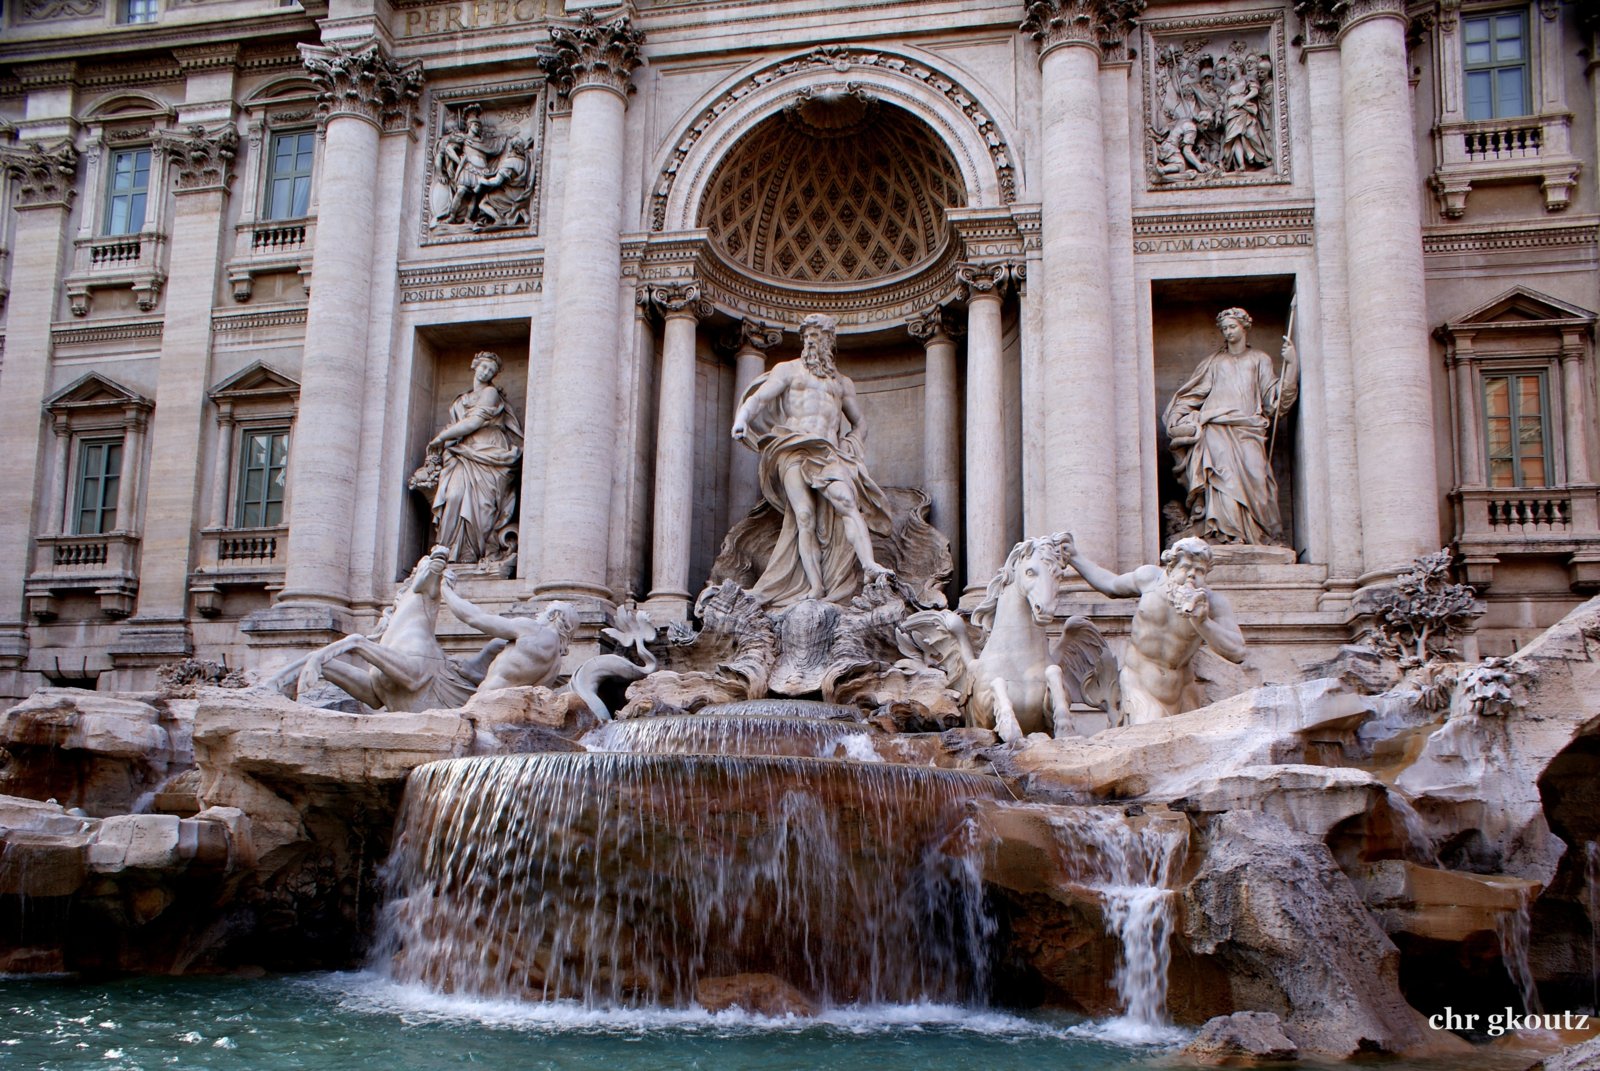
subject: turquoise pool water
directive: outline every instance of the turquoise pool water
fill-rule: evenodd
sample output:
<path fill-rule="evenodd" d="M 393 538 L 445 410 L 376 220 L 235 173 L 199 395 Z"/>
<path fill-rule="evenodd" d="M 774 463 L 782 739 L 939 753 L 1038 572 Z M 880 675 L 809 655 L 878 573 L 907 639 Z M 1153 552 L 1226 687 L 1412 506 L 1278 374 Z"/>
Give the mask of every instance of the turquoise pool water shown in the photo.
<path fill-rule="evenodd" d="M 932 1005 L 835 1011 L 820 1020 L 773 1020 L 728 1013 L 587 1010 L 572 1006 L 461 1001 L 395 985 L 373 975 L 356 973 L 245 979 L 142 979 L 91 983 L 62 979 L 0 979 L 0 1067 L 8 1071 L 206 1069 L 225 1071 L 428 1071 L 471 1068 L 541 1071 L 1078 1071 L 1171 1067 L 1181 1034 L 1159 1045 L 1115 1043 L 1104 1038 L 1115 1028 L 1058 1017 L 1022 1016 Z M 1477 1069 L 1524 1067 L 1521 1062 L 1473 1061 Z M 1382 1064 L 1391 1071 L 1431 1065 Z"/>

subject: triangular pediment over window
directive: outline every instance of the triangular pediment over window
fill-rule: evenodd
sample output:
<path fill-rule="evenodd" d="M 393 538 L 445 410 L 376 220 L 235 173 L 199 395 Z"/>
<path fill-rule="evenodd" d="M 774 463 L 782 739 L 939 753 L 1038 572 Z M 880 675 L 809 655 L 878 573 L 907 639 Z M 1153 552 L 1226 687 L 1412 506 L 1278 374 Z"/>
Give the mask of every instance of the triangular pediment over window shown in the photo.
<path fill-rule="evenodd" d="M 1595 312 L 1522 286 L 1516 286 L 1460 318 L 1443 325 L 1446 331 L 1456 333 L 1466 330 L 1532 328 L 1551 329 L 1591 325 L 1597 320 Z"/>
<path fill-rule="evenodd" d="M 131 407 L 146 410 L 153 408 L 153 404 L 149 399 L 126 387 L 97 373 L 89 373 L 50 397 L 45 404 L 46 411 L 63 414 L 92 409 L 119 409 Z"/>
<path fill-rule="evenodd" d="M 263 362 L 257 361 L 225 379 L 211 390 L 210 396 L 214 402 L 228 401 L 238 403 L 247 401 L 292 400 L 297 397 L 300 387 L 299 381 Z"/>

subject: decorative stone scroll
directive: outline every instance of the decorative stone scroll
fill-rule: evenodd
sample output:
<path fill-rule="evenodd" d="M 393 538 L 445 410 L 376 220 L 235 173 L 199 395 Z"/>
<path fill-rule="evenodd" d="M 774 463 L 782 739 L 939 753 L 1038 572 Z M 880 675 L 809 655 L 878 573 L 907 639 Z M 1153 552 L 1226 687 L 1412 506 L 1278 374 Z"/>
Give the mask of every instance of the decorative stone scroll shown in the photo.
<path fill-rule="evenodd" d="M 546 105 L 543 80 L 435 93 L 428 156 L 428 194 L 424 208 L 422 242 L 459 241 L 485 235 L 538 234 L 540 165 Z"/>
<path fill-rule="evenodd" d="M 55 149 L 47 150 L 37 143 L 24 147 L 0 146 L 0 166 L 6 175 L 18 180 L 16 207 L 69 206 L 76 192 L 72 186 L 76 177 L 79 155 L 69 142 L 62 142 Z"/>
<path fill-rule="evenodd" d="M 1289 182 L 1288 98 L 1282 22 L 1274 12 L 1249 15 L 1168 20 L 1144 24 L 1150 39 L 1145 65 L 1145 151 L 1147 179 L 1151 189 L 1178 186 L 1231 186 Z"/>
<path fill-rule="evenodd" d="M 553 25 L 550 29 L 552 48 L 540 56 L 539 62 L 561 95 L 568 96 L 576 89 L 591 86 L 607 88 L 624 95 L 632 92 L 631 75 L 645 61 L 639 50 L 645 40 L 643 32 L 635 28 L 627 14 L 618 14 L 606 19 L 598 18 L 593 9 L 585 9 L 574 25 Z"/>
<path fill-rule="evenodd" d="M 299 45 L 303 61 L 318 89 L 317 108 L 324 121 L 335 116 L 348 115 L 367 119 L 386 131 L 402 130 L 408 125 L 422 88 L 422 66 L 419 60 L 396 62 L 388 57 L 375 40 L 360 47 Z"/>
<path fill-rule="evenodd" d="M 969 294 L 980 294 L 1004 291 L 1013 287 L 1021 289 L 1026 280 L 1026 266 L 1020 262 L 994 262 L 990 263 L 967 263 L 956 266 L 956 277 L 968 290 Z"/>
<path fill-rule="evenodd" d="M 233 163 L 238 153 L 239 137 L 236 127 L 227 123 L 209 134 L 202 124 L 192 124 L 185 136 L 162 132 L 157 138 L 157 145 L 169 158 L 177 190 L 182 193 L 226 188 L 233 179 Z"/>
<path fill-rule="evenodd" d="M 1296 42 L 1309 47 L 1325 46 L 1335 43 L 1342 32 L 1355 22 L 1377 15 L 1392 15 L 1404 20 L 1406 16 L 1406 0 L 1294 0 L 1293 9 L 1302 22 L 1303 34 Z"/>
<path fill-rule="evenodd" d="M 947 339 L 954 339 L 964 334 L 964 330 L 950 310 L 943 306 L 935 306 L 908 319 L 907 330 L 912 337 L 925 344 L 942 336 Z"/>
<path fill-rule="evenodd" d="M 1122 57 L 1127 36 L 1146 7 L 1146 0 L 1030 0 L 1026 7 L 1026 16 L 1020 27 L 1021 32 L 1028 34 L 1038 44 L 1041 56 L 1056 47 L 1073 44 L 1097 48 L 1107 60 Z"/>
<path fill-rule="evenodd" d="M 700 285 L 694 280 L 656 282 L 639 290 L 638 299 L 640 303 L 658 312 L 665 318 L 686 315 L 699 320 L 710 316 L 714 307 L 711 301 L 703 297 Z"/>
<path fill-rule="evenodd" d="M 104 8 L 103 0 L 28 0 L 22 6 L 22 18 L 29 21 L 45 21 L 59 19 L 80 18 L 100 15 Z"/>

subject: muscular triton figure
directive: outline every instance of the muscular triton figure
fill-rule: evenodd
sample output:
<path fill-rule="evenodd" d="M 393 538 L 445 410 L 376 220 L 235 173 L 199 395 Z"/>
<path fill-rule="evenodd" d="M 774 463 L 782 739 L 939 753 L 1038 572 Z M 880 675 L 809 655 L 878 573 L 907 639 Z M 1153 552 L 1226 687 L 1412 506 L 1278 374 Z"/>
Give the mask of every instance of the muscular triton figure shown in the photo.
<path fill-rule="evenodd" d="M 1241 663 L 1245 656 L 1244 639 L 1226 598 L 1204 586 L 1213 555 L 1206 541 L 1193 537 L 1180 539 L 1161 555 L 1161 565 L 1145 565 L 1125 574 L 1113 574 L 1078 553 L 1069 534 L 1057 542 L 1064 558 L 1094 589 L 1110 597 L 1136 597 L 1140 600 L 1132 621 L 1130 642 L 1122 662 L 1120 677 L 1122 723 L 1138 724 L 1181 713 L 1198 705 L 1193 696 L 1185 696 L 1196 685 L 1191 662 L 1203 643 L 1230 662 Z"/>
<path fill-rule="evenodd" d="M 508 641 L 490 665 L 478 690 L 482 691 L 519 686 L 547 685 L 555 679 L 576 623 L 571 605 L 561 602 L 548 603 L 535 617 L 513 617 L 496 615 L 481 609 L 455 592 L 455 574 L 446 572 L 441 591 L 444 601 L 463 623 L 487 635 Z"/>
<path fill-rule="evenodd" d="M 753 593 L 775 608 L 809 599 L 846 602 L 862 583 L 890 572 L 875 560 L 871 535 L 891 532 L 885 495 L 867 473 L 862 448 L 862 416 L 851 380 L 838 372 L 834 362 L 835 320 L 815 313 L 801 323 L 803 351 L 800 359 L 782 362 L 754 382 L 744 396 L 733 425 L 732 438 L 759 452 L 759 475 L 764 498 L 784 516 L 781 534 Z"/>

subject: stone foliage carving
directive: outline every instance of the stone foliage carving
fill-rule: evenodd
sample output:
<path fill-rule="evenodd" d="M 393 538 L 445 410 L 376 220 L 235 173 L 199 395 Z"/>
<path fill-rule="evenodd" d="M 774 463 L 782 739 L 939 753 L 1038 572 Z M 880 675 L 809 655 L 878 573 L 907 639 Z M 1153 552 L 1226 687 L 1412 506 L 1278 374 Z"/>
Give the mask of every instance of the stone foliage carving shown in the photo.
<path fill-rule="evenodd" d="M 1145 76 L 1146 170 L 1151 188 L 1175 184 L 1221 186 L 1288 181 L 1287 94 L 1280 23 L 1271 15 L 1240 20 L 1216 18 L 1167 21 L 1146 27 L 1151 39 Z"/>
<path fill-rule="evenodd" d="M 1298 364 L 1294 345 L 1284 337 L 1282 370 L 1275 372 L 1271 356 L 1247 345 L 1251 318 L 1242 308 L 1229 308 L 1216 316 L 1224 345 L 1202 362 L 1174 395 L 1163 416 L 1179 479 L 1186 489 L 1186 523 L 1178 528 L 1178 534 L 1198 536 L 1212 542 L 1281 546 L 1283 538 L 1277 488 L 1270 457 L 1277 422 L 1293 405 L 1298 395 Z"/>
<path fill-rule="evenodd" d="M 103 0 L 25 0 L 22 11 L 23 18 L 29 21 L 46 21 L 54 19 L 87 17 L 100 15 L 104 8 Z"/>
<path fill-rule="evenodd" d="M 696 319 L 704 319 L 713 313 L 713 304 L 703 297 L 699 283 L 689 280 L 657 283 L 640 289 L 638 299 L 640 303 L 659 312 L 664 317 L 687 315 Z"/>
<path fill-rule="evenodd" d="M 1404 669 L 1459 657 L 1453 643 L 1480 612 L 1472 586 L 1451 582 L 1453 555 L 1447 548 L 1416 559 L 1412 568 L 1399 576 L 1394 586 L 1378 595 L 1370 611 L 1375 615 L 1371 642 L 1381 653 L 1396 659 Z"/>
<path fill-rule="evenodd" d="M 455 399 L 450 408 L 448 423 L 429 441 L 423 465 L 411 476 L 410 488 L 431 493 L 435 542 L 448 550 L 448 561 L 478 565 L 474 571 L 506 575 L 514 563 L 516 548 L 516 489 L 512 474 L 522 455 L 523 432 L 515 411 L 493 381 L 503 365 L 499 355 L 485 350 L 473 358 L 474 385 Z"/>
<path fill-rule="evenodd" d="M 1392 14 L 1404 19 L 1406 15 L 1406 0 L 1294 0 L 1293 9 L 1303 24 L 1305 43 L 1309 46 L 1327 45 L 1334 42 L 1343 29 L 1359 19 L 1375 14 Z"/>
<path fill-rule="evenodd" d="M 1107 57 L 1120 56 L 1126 40 L 1146 6 L 1146 0 L 1030 0 L 1020 29 L 1037 43 L 1042 54 L 1059 45 L 1078 44 L 1099 48 Z"/>
<path fill-rule="evenodd" d="M 908 332 L 912 337 L 925 344 L 939 338 L 954 339 L 965 333 L 964 328 L 949 310 L 941 306 L 936 306 L 908 320 L 907 327 Z"/>
<path fill-rule="evenodd" d="M 0 146 L 0 165 L 6 174 L 17 181 L 17 207 L 69 205 L 76 192 L 72 187 L 76 177 L 79 154 L 70 143 L 64 142 L 49 151 L 37 142 L 26 147 Z"/>
<path fill-rule="evenodd" d="M 375 40 L 363 46 L 299 46 L 303 62 L 318 89 L 317 108 L 324 119 L 345 115 L 365 118 L 387 131 L 404 129 L 410 122 L 415 105 L 420 96 L 423 79 L 421 62 L 417 60 L 397 62 L 389 58 Z"/>
<path fill-rule="evenodd" d="M 1080 554 L 1068 534 L 1060 539 L 1062 556 L 1092 588 L 1112 598 L 1138 598 L 1119 676 L 1121 722 L 1140 725 L 1204 706 L 1192 663 L 1203 644 L 1228 661 L 1241 664 L 1246 654 L 1243 636 L 1227 598 L 1205 586 L 1213 555 L 1206 541 L 1191 537 L 1180 540 L 1161 554 L 1160 565 L 1145 565 L 1118 576 Z"/>
<path fill-rule="evenodd" d="M 540 56 L 540 63 L 554 86 L 564 96 L 585 86 L 600 86 L 624 94 L 632 92 L 631 75 L 644 61 L 640 49 L 644 41 L 644 33 L 633 26 L 631 18 L 624 12 L 602 20 L 592 9 L 585 9 L 573 25 L 555 25 L 550 28 L 552 47 Z"/>
<path fill-rule="evenodd" d="M 427 228 L 429 237 L 508 231 L 533 231 L 543 110 L 541 94 L 516 99 L 472 101 L 454 109 L 442 105 L 437 136 L 431 152 Z"/>
<path fill-rule="evenodd" d="M 194 191 L 226 187 L 233 179 L 233 163 L 238 153 L 239 137 L 236 127 L 228 124 L 209 134 L 203 124 L 194 124 L 187 128 L 187 135 L 161 134 L 156 142 L 171 162 L 171 169 L 178 191 Z"/>
<path fill-rule="evenodd" d="M 1524 666 L 1515 660 L 1492 657 L 1467 668 L 1460 675 L 1458 685 L 1465 711 L 1478 716 L 1511 716 L 1526 704 L 1526 699 L 1519 694 L 1518 688 L 1528 674 Z"/>
<path fill-rule="evenodd" d="M 966 287 L 970 296 L 979 294 L 1002 293 L 1011 288 L 1022 289 L 1026 280 L 1026 265 L 1019 261 L 1012 262 L 974 263 L 957 265 L 955 274 L 958 281 Z"/>

